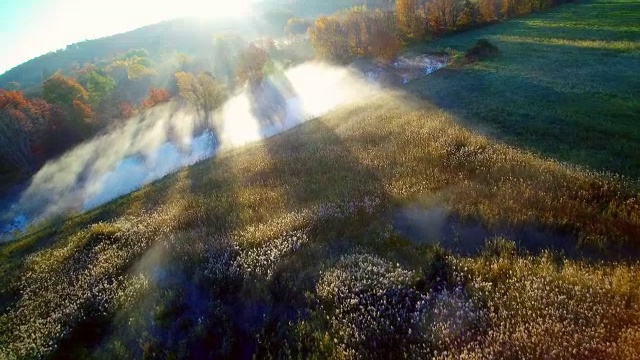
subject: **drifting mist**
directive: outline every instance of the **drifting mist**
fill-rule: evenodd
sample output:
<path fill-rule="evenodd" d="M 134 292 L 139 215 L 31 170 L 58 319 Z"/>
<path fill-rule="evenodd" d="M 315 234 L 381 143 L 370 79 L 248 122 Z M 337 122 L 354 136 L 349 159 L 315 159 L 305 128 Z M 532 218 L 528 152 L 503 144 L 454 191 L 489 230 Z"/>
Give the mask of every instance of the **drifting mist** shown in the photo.
<path fill-rule="evenodd" d="M 198 113 L 191 107 L 175 101 L 156 107 L 112 127 L 105 133 L 76 147 L 57 159 L 48 162 L 31 179 L 28 186 L 6 213 L 0 225 L 0 234 L 23 229 L 29 224 L 74 211 L 88 210 L 128 193 L 181 168 L 212 156 L 217 152 L 236 147 L 274 135 L 333 109 L 361 98 L 376 90 L 353 71 L 316 63 L 308 63 L 269 77 L 256 86 L 246 87 L 232 97 L 215 113 L 208 116 Z"/>

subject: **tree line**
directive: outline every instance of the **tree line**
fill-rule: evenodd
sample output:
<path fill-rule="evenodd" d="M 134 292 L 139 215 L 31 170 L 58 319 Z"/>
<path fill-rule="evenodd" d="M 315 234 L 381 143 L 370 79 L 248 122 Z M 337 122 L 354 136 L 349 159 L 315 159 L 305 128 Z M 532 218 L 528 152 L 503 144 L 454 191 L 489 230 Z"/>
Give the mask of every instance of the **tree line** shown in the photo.
<path fill-rule="evenodd" d="M 274 68 L 272 59 L 290 59 L 295 56 L 286 54 L 269 39 L 248 43 L 236 35 L 217 36 L 213 39 L 210 58 L 193 58 L 177 52 L 166 63 L 153 63 L 144 49 L 133 49 L 106 62 L 75 67 L 68 76 L 58 71 L 43 82 L 39 96 L 29 98 L 18 89 L 0 89 L 0 172 L 30 174 L 45 162 L 81 142 L 94 136 L 102 129 L 117 121 L 124 121 L 140 112 L 169 101 L 176 96 L 191 104 L 203 116 L 208 116 L 225 101 L 229 93 L 246 84 L 260 81 L 264 75 Z"/>
<path fill-rule="evenodd" d="M 369 57 L 386 62 L 395 58 L 405 43 L 424 41 L 447 34 L 471 29 L 542 10 L 571 1 L 565 0 L 396 0 L 394 5 L 387 8 L 378 8 L 371 10 L 364 6 L 356 6 L 329 16 L 322 16 L 316 19 L 308 29 L 308 34 L 315 52 L 319 57 L 342 63 L 346 63 L 357 57 Z M 298 26 L 299 21 L 291 25 Z"/>

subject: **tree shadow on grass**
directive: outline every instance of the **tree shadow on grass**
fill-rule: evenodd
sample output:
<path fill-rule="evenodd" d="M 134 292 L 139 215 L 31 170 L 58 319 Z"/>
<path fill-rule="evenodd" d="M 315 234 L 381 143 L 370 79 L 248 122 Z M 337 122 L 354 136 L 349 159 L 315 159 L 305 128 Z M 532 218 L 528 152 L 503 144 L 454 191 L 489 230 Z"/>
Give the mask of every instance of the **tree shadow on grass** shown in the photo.
<path fill-rule="evenodd" d="M 612 171 L 634 177 L 640 176 L 640 159 L 634 146 L 640 141 L 640 136 L 632 114 L 640 112 L 640 104 L 629 96 L 629 89 L 640 85 L 626 79 L 627 75 L 623 72 L 615 74 L 594 66 L 593 73 L 603 82 L 591 81 L 585 84 L 579 81 L 581 74 L 580 64 L 567 67 L 565 71 L 576 76 L 555 74 L 551 71 L 514 66 L 498 62 L 487 66 L 482 65 L 443 70 L 409 85 L 411 89 L 438 106 L 456 115 L 467 127 L 506 142 L 546 156 L 600 170 Z M 537 45 L 549 52 L 563 51 L 568 46 L 560 45 Z M 620 60 L 617 68 L 624 69 L 624 61 Z"/>
<path fill-rule="evenodd" d="M 442 207 L 431 207 L 410 206 L 399 209 L 393 216 L 392 221 L 394 232 L 417 245 L 438 245 L 457 255 L 472 257 L 481 255 L 486 249 L 486 243 L 491 239 L 500 238 L 514 241 L 518 250 L 527 254 L 538 255 L 545 251 L 559 254 L 564 258 L 594 262 L 605 261 L 635 261 L 640 259 L 640 253 L 630 245 L 619 248 L 608 248 L 604 249 L 579 243 L 577 236 L 569 231 L 544 227 L 533 222 L 515 225 L 504 223 L 488 226 L 478 219 L 463 219 Z"/>
<path fill-rule="evenodd" d="M 350 144 L 337 132 L 335 123 L 330 123 L 324 118 L 318 118 L 267 139 L 257 146 L 260 160 L 268 165 L 252 173 L 245 186 L 260 186 L 278 193 L 279 204 L 264 204 L 272 209 L 273 220 L 286 219 L 293 215 L 311 212 L 311 218 L 304 222 L 302 230 L 309 238 L 309 242 L 303 245 L 294 253 L 280 259 L 268 284 L 270 299 L 265 323 L 260 336 L 261 344 L 258 348 L 258 357 L 282 351 L 285 329 L 307 315 L 309 305 L 307 293 L 313 292 L 322 266 L 333 258 L 353 250 L 356 244 L 368 247 L 372 241 L 379 233 L 381 204 L 387 203 L 388 198 L 380 175 L 361 162 L 353 152 L 362 144 Z M 291 107 L 289 101 L 295 100 L 297 94 L 267 86 L 255 92 L 251 102 L 255 105 L 253 114 L 259 122 L 263 133 L 270 133 L 273 127 L 283 123 L 291 123 L 289 118 L 296 109 Z M 359 116 L 345 119 L 344 127 L 359 120 Z M 377 204 L 368 209 L 367 201 Z"/>

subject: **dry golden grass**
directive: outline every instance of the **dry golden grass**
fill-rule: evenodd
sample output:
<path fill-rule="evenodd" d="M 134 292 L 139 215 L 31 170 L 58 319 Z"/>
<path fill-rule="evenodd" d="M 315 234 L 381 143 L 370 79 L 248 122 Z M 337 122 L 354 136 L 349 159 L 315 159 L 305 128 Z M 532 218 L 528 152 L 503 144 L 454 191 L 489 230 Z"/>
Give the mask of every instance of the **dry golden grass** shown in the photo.
<path fill-rule="evenodd" d="M 2 249 L 2 258 L 9 260 L 3 269 L 14 295 L 0 315 L 0 348 L 5 358 L 50 356 L 80 323 L 93 316 L 135 309 L 149 278 L 132 270 L 138 259 L 157 243 L 192 244 L 175 261 L 196 274 L 222 274 L 228 269 L 239 283 L 228 289 L 214 281 L 205 283 L 210 291 L 260 301 L 283 302 L 303 312 L 335 316 L 331 322 L 295 323 L 293 328 L 319 341 L 299 347 L 274 335 L 265 350 L 288 349 L 309 355 L 358 357 L 357 347 L 376 350 L 377 328 L 352 327 L 347 323 L 360 315 L 343 309 L 341 301 L 377 306 L 378 302 L 402 302 L 404 294 L 419 302 L 424 296 L 436 304 L 405 307 L 401 316 L 412 316 L 412 329 L 399 326 L 394 336 L 404 338 L 404 331 L 425 331 L 424 342 L 406 344 L 404 355 L 472 356 L 577 357 L 634 357 L 637 353 L 639 311 L 637 265 L 591 265 L 568 261 L 558 268 L 550 259 L 509 257 L 449 260 L 456 272 L 448 290 L 408 290 L 431 260 L 401 256 L 408 244 L 395 241 L 382 216 L 395 206 L 428 196 L 430 202 L 489 224 L 506 222 L 514 226 L 534 224 L 573 232 L 588 243 L 600 245 L 603 249 L 634 248 L 640 233 L 640 209 L 635 188 L 619 178 L 557 163 L 495 142 L 458 126 L 449 114 L 399 95 L 386 93 L 336 111 L 277 136 L 190 167 L 101 208 L 70 220 L 56 231 L 43 232 L 54 245 L 45 249 L 21 248 L 19 242 Z M 380 265 L 380 269 L 413 274 L 401 283 L 377 283 L 376 291 L 391 291 L 396 295 L 319 296 L 315 289 L 349 289 L 349 277 L 336 262 L 354 246 L 373 264 L 388 262 L 365 254 L 383 248 L 405 265 Z M 356 269 L 355 280 L 368 278 L 368 270 Z M 382 318 L 395 325 L 396 313 L 384 313 Z M 459 312 L 456 306 L 474 310 L 473 316 Z M 326 344 L 326 337 L 345 340 L 338 344 Z M 130 356 L 142 356 L 140 348 L 128 350 Z M 23 239 L 30 244 L 46 239 Z M 142 310 L 134 316 L 146 317 Z"/>
<path fill-rule="evenodd" d="M 518 358 L 539 359 L 543 358 L 566 359 L 634 359 L 640 357 L 640 345 L 635 341 L 640 335 L 640 279 L 636 276 L 640 270 L 637 264 L 629 265 L 618 264 L 600 265 L 589 265 L 568 260 L 559 264 L 550 254 L 538 257 L 524 258 L 509 255 L 487 259 L 454 259 L 458 269 L 469 281 L 468 289 L 485 308 L 485 327 L 476 332 L 474 339 L 439 354 L 438 358 L 461 359 Z"/>

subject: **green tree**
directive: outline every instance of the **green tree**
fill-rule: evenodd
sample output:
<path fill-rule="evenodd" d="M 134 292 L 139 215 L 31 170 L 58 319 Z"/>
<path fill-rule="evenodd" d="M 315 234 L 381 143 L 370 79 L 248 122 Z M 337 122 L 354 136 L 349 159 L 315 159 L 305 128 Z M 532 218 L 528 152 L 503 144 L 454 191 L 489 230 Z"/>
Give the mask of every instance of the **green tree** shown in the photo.
<path fill-rule="evenodd" d="M 94 107 L 101 103 L 107 96 L 109 96 L 116 86 L 115 80 L 109 76 L 101 69 L 96 69 L 84 73 L 78 77 L 79 82 L 87 89 L 89 102 Z"/>
<path fill-rule="evenodd" d="M 129 80 L 136 80 L 144 77 L 155 76 L 156 72 L 153 67 L 153 62 L 149 57 L 149 53 L 144 49 L 133 49 L 118 57 L 109 65 L 108 70 L 112 70 L 120 68 L 125 69 Z"/>

